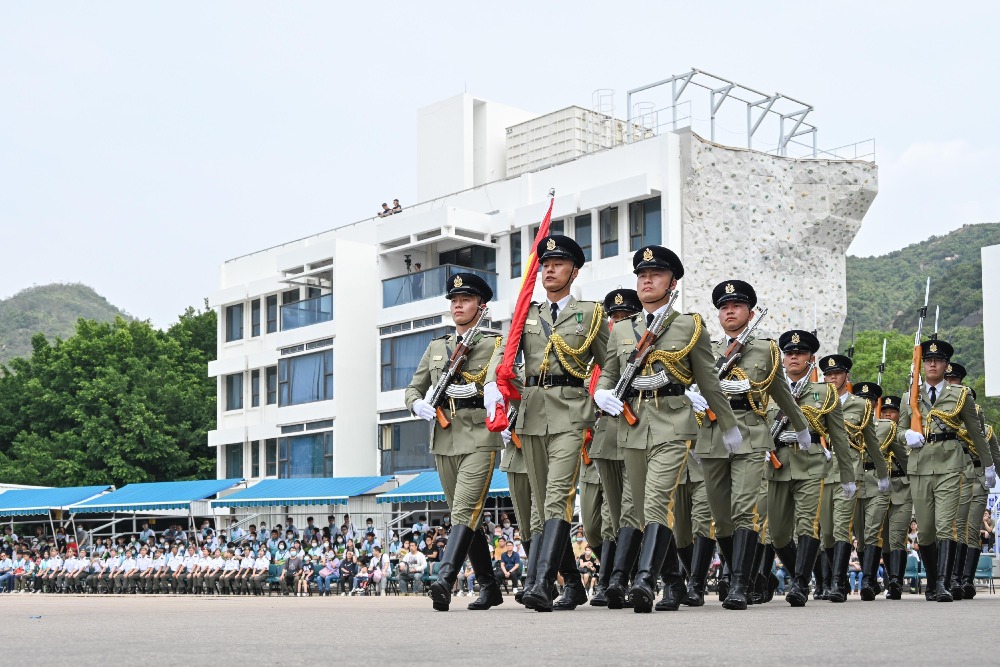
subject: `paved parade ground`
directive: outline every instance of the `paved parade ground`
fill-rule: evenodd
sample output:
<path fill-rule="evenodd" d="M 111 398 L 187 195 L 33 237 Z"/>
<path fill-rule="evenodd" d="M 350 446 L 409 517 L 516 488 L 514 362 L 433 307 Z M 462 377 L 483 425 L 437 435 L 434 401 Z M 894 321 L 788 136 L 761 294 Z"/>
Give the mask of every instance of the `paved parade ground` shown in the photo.
<path fill-rule="evenodd" d="M 570 613 L 541 614 L 523 609 L 508 596 L 502 606 L 484 613 L 464 610 L 470 598 L 458 598 L 452 612 L 434 613 L 425 597 L 362 598 L 74 596 L 4 595 L 1 599 L 0 643 L 23 664 L 115 664 L 126 658 L 147 664 L 184 665 L 224 660 L 226 664 L 324 664 L 363 659 L 363 664 L 450 665 L 692 664 L 716 657 L 723 663 L 776 664 L 775 660 L 793 659 L 800 664 L 918 664 L 943 663 L 996 664 L 992 620 L 1000 616 L 1000 595 L 981 594 L 969 602 L 931 604 L 911 595 L 896 603 L 881 599 L 867 604 L 854 597 L 844 604 L 811 601 L 804 609 L 793 610 L 780 600 L 743 612 L 725 611 L 715 599 L 702 608 L 644 615 L 585 607 Z"/>

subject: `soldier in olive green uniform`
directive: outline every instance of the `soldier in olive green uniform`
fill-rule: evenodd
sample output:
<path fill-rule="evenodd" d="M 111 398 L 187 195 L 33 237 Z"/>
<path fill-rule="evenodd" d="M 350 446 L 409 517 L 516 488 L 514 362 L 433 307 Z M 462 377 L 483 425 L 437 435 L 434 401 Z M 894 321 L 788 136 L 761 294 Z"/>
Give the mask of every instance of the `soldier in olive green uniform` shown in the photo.
<path fill-rule="evenodd" d="M 605 593 L 612 573 L 616 549 L 616 538 L 623 524 L 634 531 L 642 530 L 630 501 L 623 502 L 623 491 L 627 480 L 621 451 L 617 444 L 618 419 L 604 418 L 598 420 L 594 428 L 594 436 L 590 447 L 589 456 L 599 476 L 601 497 L 600 516 L 600 575 L 589 604 L 600 607 L 609 605 Z M 609 326 L 640 311 L 642 307 L 635 290 L 619 288 L 607 294 L 604 300 L 603 307 L 609 318 Z M 585 531 L 588 512 L 583 509 L 587 495 L 581 484 L 581 510 L 584 514 Z M 587 535 L 588 542 L 594 530 L 590 528 Z"/>
<path fill-rule="evenodd" d="M 906 567 L 909 523 L 912 517 L 913 505 L 909 481 L 906 475 L 908 450 L 898 439 L 898 423 L 901 400 L 898 396 L 886 395 L 881 398 L 881 414 L 876 423 L 876 434 L 890 471 L 890 489 L 889 502 L 885 518 L 880 529 L 880 537 L 887 577 L 887 599 L 900 600 Z"/>
<path fill-rule="evenodd" d="M 863 601 L 872 601 L 881 591 L 877 581 L 877 571 L 883 548 L 880 535 L 882 524 L 889 506 L 891 469 L 888 465 L 888 438 L 884 437 L 887 428 L 880 428 L 879 420 L 875 417 L 876 407 L 883 392 L 881 387 L 874 383 L 861 383 L 854 386 L 853 395 L 870 403 L 873 412 L 872 421 L 875 439 L 882 457 L 886 462 L 887 476 L 881 479 L 877 463 L 869 456 L 867 448 L 861 454 L 863 479 L 859 489 L 855 513 L 853 531 L 858 540 L 858 550 L 861 555 L 862 572 L 861 597 Z M 885 559 L 885 565 L 888 570 L 889 559 Z"/>
<path fill-rule="evenodd" d="M 849 373 L 854 362 L 846 355 L 834 354 L 821 358 L 819 366 L 824 375 L 824 380 L 836 388 L 842 409 L 850 446 L 848 450 L 850 473 L 844 477 L 836 452 L 825 481 L 826 488 L 835 488 L 837 484 L 851 484 L 855 490 L 863 480 L 862 452 L 873 462 L 878 480 L 877 489 L 886 491 L 890 488 L 888 470 L 877 440 L 874 423 L 874 407 L 872 403 L 848 392 Z M 852 525 L 857 502 L 855 492 L 849 499 L 843 494 L 832 494 L 832 507 L 821 510 L 821 526 L 824 549 L 832 550 L 831 567 L 833 582 L 828 599 L 832 602 L 845 602 L 848 594 L 848 569 L 852 545 Z M 861 563 L 877 567 L 880 550 L 873 545 L 864 555 Z"/>
<path fill-rule="evenodd" d="M 615 416 L 623 411 L 623 402 L 614 393 L 624 368 L 642 335 L 658 316 L 665 317 L 666 328 L 653 345 L 640 373 L 630 388 L 637 396 L 626 395 L 638 421 L 632 426 L 619 420 L 618 442 L 623 451 L 634 507 L 645 523 L 639 551 L 638 571 L 628 595 L 636 613 L 652 612 L 657 575 L 667 580 L 665 599 L 683 587 L 672 526 L 675 492 L 690 448 L 697 436 L 698 427 L 692 402 L 697 396 L 703 409 L 705 403 L 716 413 L 726 446 L 735 451 L 743 444 L 736 418 L 715 374 L 710 340 L 699 315 L 667 311 L 671 293 L 684 271 L 677 254 L 660 246 L 644 246 L 632 258 L 639 296 L 646 315 L 615 323 L 607 348 L 607 356 L 593 399 L 602 412 Z M 619 554 L 635 554 L 634 544 L 625 545 L 621 534 L 607 597 L 620 600 L 632 562 Z M 700 388 L 701 395 L 686 388 L 696 382 Z M 636 535 L 625 538 L 633 542 Z"/>
<path fill-rule="evenodd" d="M 844 479 L 851 480 L 854 474 L 842 407 L 832 384 L 809 382 L 809 375 L 819 343 L 814 334 L 801 330 L 791 330 L 781 335 L 778 345 L 784 354 L 782 362 L 793 394 L 800 383 L 807 383 L 797 402 L 810 425 L 810 442 L 808 448 L 800 443 L 797 434 L 790 428 L 777 434 L 776 449 L 770 456 L 771 460 L 764 468 L 768 483 L 767 509 L 770 538 L 783 564 L 793 572 L 792 584 L 786 595 L 786 600 L 792 607 L 803 607 L 807 601 L 810 578 L 820 545 L 820 502 L 828 465 L 826 453 L 821 444 L 825 438 L 838 457 L 837 464 Z M 857 486 L 851 481 L 840 484 L 840 491 L 845 499 L 853 498 Z M 778 414 L 777 406 L 773 402 L 769 412 L 769 421 L 774 421 Z"/>
<path fill-rule="evenodd" d="M 531 303 L 520 342 L 525 361 L 526 380 L 515 428 L 521 439 L 534 501 L 542 520 L 541 534 L 533 536 L 532 550 L 538 550 L 534 586 L 524 592 L 522 603 L 536 611 L 571 610 L 587 599 L 569 540 L 570 521 L 574 513 L 575 497 L 585 432 L 594 424 L 595 414 L 586 385 L 593 363 L 603 364 L 608 336 L 601 303 L 576 300 L 570 293 L 570 288 L 585 260 L 582 249 L 574 240 L 561 235 L 553 235 L 541 239 L 536 250 L 541 267 L 541 279 L 548 298 L 544 303 Z M 562 597 L 553 604 L 551 592 L 557 569 L 566 583 Z"/>
<path fill-rule="evenodd" d="M 808 423 L 790 393 L 781 368 L 781 355 L 776 343 L 769 339 L 750 337 L 743 348 L 741 356 L 721 385 L 728 397 L 743 436 L 743 446 L 732 453 L 723 444 L 721 430 L 715 421 L 704 418 L 699 432 L 696 451 L 702 462 L 709 502 L 721 553 L 732 570 L 732 585 L 722 605 L 728 609 L 747 609 L 747 589 L 756 557 L 758 565 L 764 553 L 757 557 L 758 534 L 755 525 L 755 510 L 761 495 L 765 456 L 773 447 L 766 413 L 770 397 L 788 417 L 803 446 L 810 444 Z M 721 359 L 731 343 L 747 329 L 756 313 L 757 297 L 753 287 L 742 280 L 729 280 L 716 285 L 712 297 L 726 337 L 713 343 L 713 354 Z M 715 545 L 712 540 L 699 538 L 695 545 L 693 560 L 695 587 L 702 592 Z"/>
<path fill-rule="evenodd" d="M 911 430 L 911 408 L 908 403 L 902 407 L 899 439 L 910 448 L 907 471 L 910 481 L 916 519 L 920 528 L 919 535 L 920 553 L 927 572 L 928 582 L 926 597 L 927 601 L 949 602 L 953 600 L 949 587 L 958 541 L 955 525 L 963 477 L 968 456 L 963 438 L 968 438 L 984 465 L 992 465 L 990 454 L 969 388 L 948 383 L 943 379 L 947 364 L 953 353 L 953 347 L 945 341 L 931 340 L 921 343 L 923 360 L 924 382 L 919 394 L 920 430 Z"/>
<path fill-rule="evenodd" d="M 453 526 L 449 536 L 449 543 L 437 579 L 430 587 L 434 609 L 447 612 L 458 573 L 468 555 L 481 587 L 481 597 L 469 605 L 470 610 L 486 609 L 502 603 L 502 596 L 495 578 L 487 543 L 479 524 L 502 441 L 499 435 L 488 431 L 485 422 L 489 411 L 484 405 L 483 387 L 486 377 L 494 372 L 502 356 L 501 337 L 494 332 L 480 331 L 472 340 L 467 359 L 460 375 L 452 380 L 442 409 L 451 422 L 448 429 L 435 422 L 432 432 L 431 447 L 452 517 Z M 417 416 L 434 423 L 437 411 L 424 397 L 447 369 L 453 349 L 458 342 L 453 334 L 449 334 L 431 342 L 420 361 L 404 396 L 407 407 Z M 447 296 L 458 337 L 466 334 L 482 316 L 480 308 L 493 298 L 493 292 L 484 280 L 471 273 L 460 273 L 448 278 Z M 492 409 L 497 404 L 488 402 Z"/>
<path fill-rule="evenodd" d="M 705 557 L 698 553 L 698 545 L 711 544 L 712 550 L 709 554 L 709 560 L 714 553 L 714 529 L 702 463 L 695 451 L 692 443 L 687 460 L 682 467 L 681 479 L 674 496 L 673 531 L 679 557 L 688 575 L 688 584 L 682 591 L 678 588 L 678 601 L 687 606 L 703 606 L 707 573 L 699 579 L 693 564 L 695 557 Z M 672 594 L 657 603 L 658 610 L 673 610 L 674 598 Z"/>

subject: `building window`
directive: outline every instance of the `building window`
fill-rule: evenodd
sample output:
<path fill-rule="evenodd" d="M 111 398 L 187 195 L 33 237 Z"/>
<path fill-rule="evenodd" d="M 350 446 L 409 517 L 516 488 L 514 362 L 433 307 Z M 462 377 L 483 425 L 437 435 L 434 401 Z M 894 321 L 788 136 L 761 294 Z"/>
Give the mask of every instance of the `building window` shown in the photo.
<path fill-rule="evenodd" d="M 456 265 L 461 267 L 472 268 L 496 273 L 496 249 L 479 246 L 468 246 L 439 253 L 439 266 L 448 265 Z"/>
<path fill-rule="evenodd" d="M 251 407 L 260 407 L 260 370 L 251 370 Z"/>
<path fill-rule="evenodd" d="M 285 305 L 298 302 L 300 299 L 300 292 L 298 288 L 290 290 L 284 291 L 282 294 L 282 305 Z"/>
<path fill-rule="evenodd" d="M 226 393 L 226 410 L 229 411 L 243 409 L 243 373 L 225 375 Z"/>
<path fill-rule="evenodd" d="M 629 223 L 630 245 L 631 251 L 635 251 L 644 246 L 661 244 L 661 201 L 658 196 L 644 201 L 634 202 L 629 205 Z"/>
<path fill-rule="evenodd" d="M 600 211 L 599 217 L 601 256 L 603 258 L 615 256 L 618 254 L 618 210 L 616 206 Z"/>
<path fill-rule="evenodd" d="M 332 430 L 320 433 L 313 433 L 297 436 L 280 438 L 278 444 L 278 470 L 280 478 L 333 477 L 333 435 Z"/>
<path fill-rule="evenodd" d="M 522 258 L 521 243 L 522 233 L 520 231 L 510 234 L 510 240 L 511 264 L 511 277 L 514 278 L 521 276 L 522 272 Z"/>
<path fill-rule="evenodd" d="M 243 303 L 226 307 L 226 342 L 231 342 L 243 339 L 244 328 L 243 315 Z"/>
<path fill-rule="evenodd" d="M 591 215 L 587 214 L 575 217 L 574 222 L 574 236 L 576 241 L 583 251 L 586 262 L 592 260 L 592 246 Z"/>
<path fill-rule="evenodd" d="M 389 338 L 384 338 L 381 342 L 381 392 L 405 388 L 411 380 L 419 362 L 428 346 L 431 340 L 447 333 L 448 329 L 443 326 L 435 329 L 420 331 L 415 333 Z"/>
<path fill-rule="evenodd" d="M 278 306 L 277 295 L 271 295 L 266 298 L 267 321 L 266 330 L 267 333 L 273 333 L 277 331 L 278 315 Z"/>
<path fill-rule="evenodd" d="M 419 419 L 382 425 L 380 431 L 380 447 L 382 459 L 382 474 L 393 474 L 397 472 L 433 469 L 434 461 L 430 449 L 430 426 Z"/>
<path fill-rule="evenodd" d="M 277 439 L 267 439 L 265 442 L 265 454 L 266 476 L 273 477 L 277 476 Z"/>
<path fill-rule="evenodd" d="M 260 477 L 260 441 L 251 441 L 251 477 L 256 478 Z"/>
<path fill-rule="evenodd" d="M 260 299 L 255 299 L 251 301 L 251 337 L 257 337 L 261 335 L 261 306 Z"/>
<path fill-rule="evenodd" d="M 226 477 L 230 479 L 243 479 L 243 443 L 235 444 L 226 445 Z"/>
<path fill-rule="evenodd" d="M 277 378 L 277 366 L 273 366 L 266 369 L 266 390 L 267 394 L 266 401 L 268 405 L 276 404 L 277 400 L 277 389 L 278 385 Z"/>
<path fill-rule="evenodd" d="M 549 235 L 563 235 L 564 231 L 565 225 L 563 220 L 555 220 L 550 222 Z M 541 225 L 536 225 L 531 228 L 532 239 L 532 243 L 534 243 Z"/>
<path fill-rule="evenodd" d="M 327 350 L 322 352 L 307 354 L 280 360 L 278 370 L 279 407 L 333 399 L 333 350 Z"/>

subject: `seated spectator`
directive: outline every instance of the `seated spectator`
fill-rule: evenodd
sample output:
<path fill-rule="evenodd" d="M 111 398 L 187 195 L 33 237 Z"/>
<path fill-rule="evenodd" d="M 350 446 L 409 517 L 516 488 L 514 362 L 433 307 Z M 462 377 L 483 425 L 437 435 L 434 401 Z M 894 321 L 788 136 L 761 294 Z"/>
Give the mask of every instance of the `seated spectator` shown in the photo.
<path fill-rule="evenodd" d="M 355 561 L 357 561 L 360 554 L 353 539 L 348 539 L 344 550 L 344 554 L 351 553 L 354 557 Z"/>
<path fill-rule="evenodd" d="M 511 542 L 513 538 L 515 528 L 514 528 L 510 519 L 506 512 L 502 512 L 499 517 L 499 522 L 501 534 L 507 542 Z"/>
<path fill-rule="evenodd" d="M 340 565 L 339 592 L 343 595 L 347 595 L 351 590 L 355 577 L 358 573 L 358 564 L 353 552 L 348 551 Z"/>
<path fill-rule="evenodd" d="M 392 208 L 391 211 L 392 214 L 399 213 L 403 210 L 398 199 L 394 199 L 393 201 L 394 203 Z"/>
<path fill-rule="evenodd" d="M 914 548 L 918 548 L 918 543 L 919 533 L 917 521 L 915 519 L 911 519 L 907 536 L 907 539 L 910 545 Z"/>
<path fill-rule="evenodd" d="M 438 528 L 438 533 L 435 538 L 434 543 L 438 554 L 437 559 L 440 563 L 444 561 L 447 545 L 447 538 L 444 533 L 442 528 Z"/>
<path fill-rule="evenodd" d="M 343 559 L 344 554 L 346 550 L 346 538 L 342 534 L 338 534 L 334 541 L 333 549 L 338 558 Z"/>
<path fill-rule="evenodd" d="M 494 562 L 499 562 L 503 554 L 506 550 L 507 541 L 504 538 L 500 537 L 497 542 L 493 550 L 493 555 L 492 557 Z"/>
<path fill-rule="evenodd" d="M 784 595 L 785 591 L 786 583 L 791 577 L 791 572 L 781 561 L 777 556 L 775 559 L 775 565 L 776 569 L 775 574 L 777 581 L 777 593 L 780 595 Z"/>
<path fill-rule="evenodd" d="M 283 540 L 278 543 L 276 550 L 272 553 L 272 564 L 284 566 L 289 556 L 289 551 L 285 542 Z"/>
<path fill-rule="evenodd" d="M 394 214 L 387 204 L 387 203 L 383 202 L 381 206 L 382 206 L 382 210 L 377 213 L 378 217 L 386 217 Z"/>
<path fill-rule="evenodd" d="M 389 556 L 383 552 L 380 546 L 376 545 L 374 548 L 374 552 L 368 566 L 370 578 L 375 587 L 376 595 L 381 596 L 385 591 L 388 579 L 391 575 L 391 566 Z"/>
<path fill-rule="evenodd" d="M 318 539 L 314 536 L 311 540 L 307 553 L 314 561 L 318 561 L 323 552 L 323 548 L 318 541 Z"/>
<path fill-rule="evenodd" d="M 350 593 L 354 595 L 363 591 L 367 584 L 369 579 L 369 573 L 367 567 L 363 565 L 360 565 L 359 570 L 353 581 L 353 587 Z"/>
<path fill-rule="evenodd" d="M 862 573 L 859 555 L 857 551 L 857 539 L 853 539 L 852 549 L 849 561 L 849 594 L 860 594 L 860 586 L 862 577 Z"/>
<path fill-rule="evenodd" d="M 354 540 L 356 544 L 358 540 L 361 537 L 352 522 L 349 514 L 345 514 L 341 528 L 345 536 L 345 540 Z"/>
<path fill-rule="evenodd" d="M 340 560 L 332 553 L 322 555 L 322 567 L 317 576 L 317 585 L 320 596 L 329 596 L 331 588 L 329 583 L 338 581 L 340 576 Z"/>
<path fill-rule="evenodd" d="M 314 517 L 307 517 L 307 524 L 303 531 L 303 539 L 308 541 L 318 537 L 319 529 L 314 523 Z"/>
<path fill-rule="evenodd" d="M 299 597 L 312 595 L 309 586 L 315 575 L 312 560 L 308 554 L 303 559 L 303 565 L 295 580 L 295 588 Z"/>
<path fill-rule="evenodd" d="M 412 534 L 410 539 L 419 543 L 423 541 L 424 535 L 429 529 L 429 525 L 427 524 L 425 515 L 419 515 L 417 522 L 413 525 L 411 530 Z"/>
<path fill-rule="evenodd" d="M 452 526 L 451 521 L 451 517 L 450 513 L 445 513 L 442 519 L 442 528 L 446 534 L 450 534 Z M 420 269 L 420 263 L 416 264 L 418 272 Z"/>
<path fill-rule="evenodd" d="M 271 563 L 269 552 L 263 545 L 258 551 L 258 555 L 254 562 L 254 568 L 250 578 L 250 585 L 255 594 L 263 594 L 264 585 L 269 575 L 269 567 Z"/>
<path fill-rule="evenodd" d="M 290 539 L 289 542 L 299 539 L 299 530 L 295 527 L 293 519 L 291 516 L 288 516 L 285 528 L 286 534 L 291 531 L 292 535 L 291 541 Z"/>
<path fill-rule="evenodd" d="M 466 559 L 464 566 L 459 571 L 457 579 L 458 594 L 461 595 L 467 594 L 471 597 L 474 592 L 475 578 L 475 574 L 470 562 Z"/>
<path fill-rule="evenodd" d="M 427 568 L 427 562 L 425 557 L 420 551 L 416 543 L 411 541 L 408 553 L 400 559 L 399 568 L 399 576 L 401 592 L 408 595 L 411 585 L 413 593 L 417 594 L 421 592 L 422 586 L 422 578 Z"/>
<path fill-rule="evenodd" d="M 234 580 L 233 585 L 238 595 L 249 595 L 251 591 L 251 580 L 254 569 L 255 556 L 252 548 L 247 548 L 244 551 L 240 560 L 240 565 Z"/>
<path fill-rule="evenodd" d="M 372 534 L 375 542 L 379 544 L 379 536 L 377 528 L 374 525 L 373 519 L 371 517 L 367 517 L 364 532 L 365 533 L 364 537 L 367 537 L 368 534 Z"/>
<path fill-rule="evenodd" d="M 294 586 L 298 577 L 303 567 L 303 560 L 299 553 L 294 548 L 288 551 L 288 557 L 284 564 L 282 572 L 280 576 L 280 582 L 282 593 L 287 595 L 290 589 L 294 590 Z"/>
<path fill-rule="evenodd" d="M 502 582 L 509 582 L 513 588 L 513 592 L 517 592 L 519 586 L 522 573 L 522 568 L 520 556 L 514 550 L 514 546 L 513 542 L 506 542 L 505 550 L 500 559 L 500 568 L 502 576 Z"/>
<path fill-rule="evenodd" d="M 583 527 L 581 526 L 577 528 L 575 536 L 572 541 L 572 545 L 574 556 L 577 560 L 582 556 L 587 545 Z"/>
<path fill-rule="evenodd" d="M 984 511 L 983 521 L 983 525 L 980 531 L 982 551 L 992 551 L 996 542 L 996 525 L 993 520 L 989 509 Z"/>
<path fill-rule="evenodd" d="M 398 562 L 398 555 L 401 549 L 403 549 L 403 544 L 400 540 L 397 532 L 393 531 L 388 545 L 386 549 L 387 554 L 389 555 L 391 564 L 395 566 Z"/>
<path fill-rule="evenodd" d="M 247 534 L 244 530 L 237 525 L 237 521 L 234 517 L 231 522 L 231 526 L 229 532 L 229 539 L 235 543 L 241 543 Z"/>
<path fill-rule="evenodd" d="M 578 568 L 581 575 L 584 588 L 585 591 L 589 591 L 592 582 L 596 582 L 598 567 L 592 549 L 588 544 L 585 548 L 583 555 L 578 560 Z M 509 543 L 509 547 L 513 549 L 513 543 Z"/>
<path fill-rule="evenodd" d="M 420 550 L 428 563 L 433 563 L 439 561 L 439 551 L 434 541 L 434 539 L 430 534 L 425 537 L 423 548 Z"/>
<path fill-rule="evenodd" d="M 0 553 L 0 592 L 6 593 L 12 591 L 14 587 L 14 568 L 13 561 L 8 554 L 4 551 Z"/>

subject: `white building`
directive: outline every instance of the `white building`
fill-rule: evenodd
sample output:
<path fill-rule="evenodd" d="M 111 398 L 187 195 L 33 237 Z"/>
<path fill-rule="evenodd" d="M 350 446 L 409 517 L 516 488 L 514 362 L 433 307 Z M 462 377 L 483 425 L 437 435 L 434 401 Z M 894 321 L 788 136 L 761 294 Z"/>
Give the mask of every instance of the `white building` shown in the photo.
<path fill-rule="evenodd" d="M 451 272 L 475 270 L 495 286 L 496 298 L 490 305 L 491 326 L 502 330 L 508 323 L 529 248 L 554 188 L 553 231 L 573 236 L 589 259 L 574 287 L 576 297 L 599 300 L 611 289 L 632 284 L 631 253 L 644 244 L 661 243 L 677 251 L 685 263 L 683 307 L 708 313 L 711 288 L 726 277 L 751 280 L 771 309 L 765 329 L 772 332 L 812 323 L 814 296 L 820 301 L 820 339 L 836 344 L 846 307 L 844 254 L 876 192 L 877 170 L 872 162 L 790 158 L 713 144 L 687 130 L 658 132 L 656 128 L 634 126 L 630 143 L 622 121 L 574 106 L 542 117 L 463 94 L 418 111 L 418 197 L 422 202 L 390 217 L 370 219 L 228 261 L 222 266 L 221 287 L 209 299 L 219 313 L 218 360 L 209 365 L 209 374 L 218 380 L 218 429 L 209 433 L 209 445 L 217 448 L 219 477 L 350 476 L 406 472 L 432 468 L 427 425 L 406 412 L 402 394 L 428 342 L 449 328 L 444 284 Z M 381 309 L 351 308 L 350 319 L 340 319 L 342 303 L 381 303 Z M 787 301 L 791 283 L 812 292 L 801 304 Z"/>

